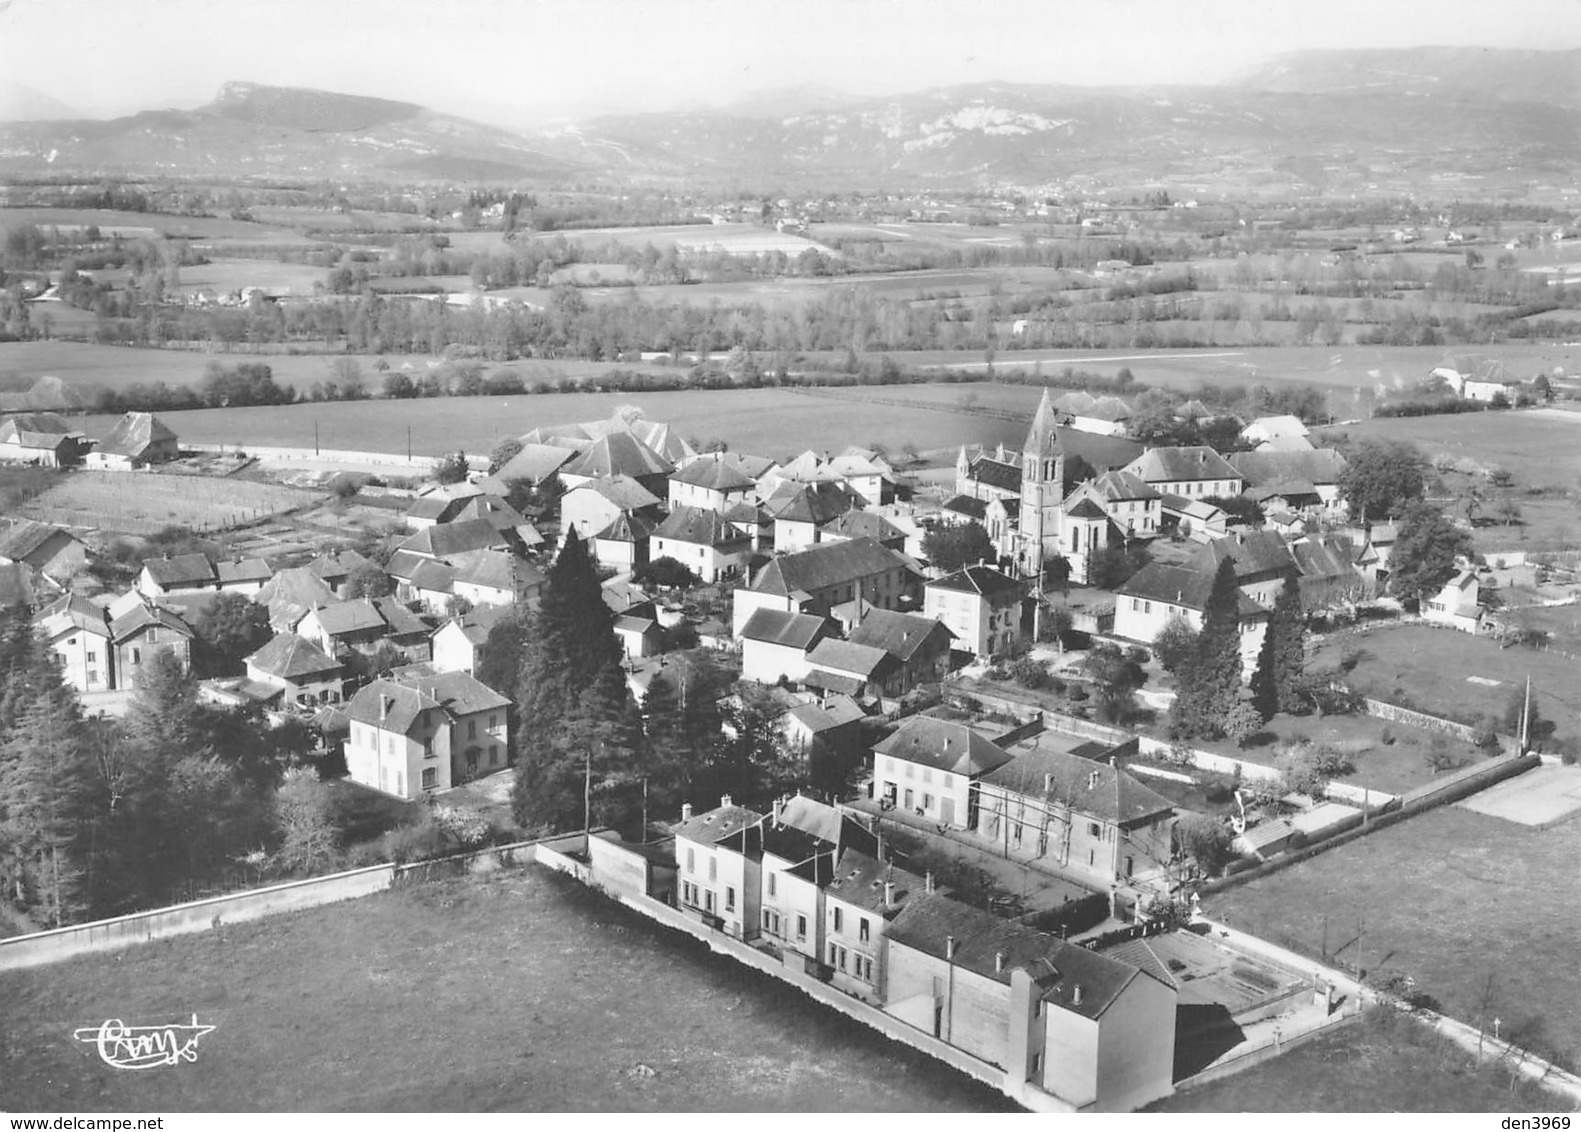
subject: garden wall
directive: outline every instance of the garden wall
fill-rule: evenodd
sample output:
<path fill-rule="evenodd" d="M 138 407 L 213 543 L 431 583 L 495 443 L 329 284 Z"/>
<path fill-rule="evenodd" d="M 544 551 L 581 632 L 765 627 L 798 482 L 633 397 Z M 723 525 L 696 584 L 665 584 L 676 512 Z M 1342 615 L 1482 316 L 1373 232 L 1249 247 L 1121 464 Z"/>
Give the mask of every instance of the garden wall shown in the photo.
<path fill-rule="evenodd" d="M 183 451 L 222 454 L 244 453 L 255 459 L 287 461 L 317 461 L 380 465 L 386 465 L 426 474 L 431 472 L 437 462 L 437 457 L 406 457 L 395 453 L 323 449 L 265 447 L 243 444 L 181 444 Z M 487 457 L 482 457 L 482 464 L 487 465 Z M 474 462 L 479 458 L 468 458 Z"/>
<path fill-rule="evenodd" d="M 726 956 L 805 993 L 813 999 L 901 1043 L 937 1059 L 979 1081 L 1001 1091 L 1033 1111 L 1069 1113 L 1077 1110 L 1071 1105 L 1025 1081 L 1015 1081 L 1012 1075 L 886 1013 L 782 962 L 765 951 L 711 929 L 677 909 L 645 895 L 607 893 L 613 899 L 652 920 L 702 941 L 713 952 Z M 539 863 L 570 874 L 594 887 L 602 887 L 601 880 L 588 867 L 545 844 L 537 848 Z"/>
<path fill-rule="evenodd" d="M 536 859 L 519 852 L 538 843 L 518 842 L 411 864 L 383 864 L 249 890 L 48 931 L 0 939 L 0 971 L 54 963 L 81 955 L 118 949 L 153 940 L 218 928 L 225 925 L 373 894 L 405 883 L 487 870 Z"/>

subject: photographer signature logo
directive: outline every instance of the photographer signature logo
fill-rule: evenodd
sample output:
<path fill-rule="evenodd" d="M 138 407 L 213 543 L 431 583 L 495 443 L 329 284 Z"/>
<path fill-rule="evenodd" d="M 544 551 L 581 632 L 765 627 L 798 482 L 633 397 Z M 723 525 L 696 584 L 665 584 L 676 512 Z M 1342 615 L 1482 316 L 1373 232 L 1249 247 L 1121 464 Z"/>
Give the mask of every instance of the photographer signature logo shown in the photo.
<path fill-rule="evenodd" d="M 95 1045 L 101 1058 L 112 1067 L 124 1069 L 142 1069 L 176 1065 L 183 1061 L 195 1062 L 198 1040 L 215 1029 L 213 1025 L 200 1025 L 194 1013 L 190 1024 L 171 1024 L 156 1026 L 128 1026 L 118 1019 L 107 1020 L 97 1027 L 78 1028 L 74 1032 L 75 1039 L 86 1044 Z"/>

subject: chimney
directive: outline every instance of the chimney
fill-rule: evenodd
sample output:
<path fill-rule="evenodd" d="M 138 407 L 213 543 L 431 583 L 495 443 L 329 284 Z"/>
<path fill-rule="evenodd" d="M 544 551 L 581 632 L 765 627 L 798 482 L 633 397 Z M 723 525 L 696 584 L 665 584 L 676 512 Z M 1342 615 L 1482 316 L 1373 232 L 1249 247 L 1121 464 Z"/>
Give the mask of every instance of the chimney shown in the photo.
<path fill-rule="evenodd" d="M 1088 786 L 1088 790 L 1095 790 L 1098 780 L 1098 775 L 1096 771 L 1092 771 L 1089 773 Z"/>
<path fill-rule="evenodd" d="M 786 800 L 785 795 L 781 795 L 774 800 L 772 814 L 774 826 L 778 827 L 781 822 L 782 813 Z"/>
<path fill-rule="evenodd" d="M 1081 1006 L 1084 995 L 1084 988 L 1082 984 L 1077 984 L 1073 987 L 1072 996 L 1072 1006 Z"/>
<path fill-rule="evenodd" d="M 895 908 L 895 885 L 893 881 L 886 880 L 884 884 L 884 902 L 886 910 Z"/>
<path fill-rule="evenodd" d="M 996 974 L 1002 974 L 1004 970 L 1005 958 L 1005 953 L 1001 951 L 995 952 L 995 970 Z"/>
<path fill-rule="evenodd" d="M 952 934 L 946 937 L 945 946 L 946 959 L 953 961 L 955 953 L 955 940 Z"/>
<path fill-rule="evenodd" d="M 379 697 L 380 705 L 380 713 L 379 718 L 382 723 L 386 719 L 393 705 L 393 696 L 387 694 L 381 693 Z"/>
<path fill-rule="evenodd" d="M 728 793 L 721 796 L 720 804 L 721 808 L 732 806 L 732 798 Z"/>
<path fill-rule="evenodd" d="M 693 816 L 693 810 L 692 803 L 683 803 L 681 810 L 681 818 L 682 822 L 691 820 Z"/>
<path fill-rule="evenodd" d="M 930 870 L 925 873 L 925 893 L 932 895 L 935 891 L 935 883 L 933 874 Z"/>

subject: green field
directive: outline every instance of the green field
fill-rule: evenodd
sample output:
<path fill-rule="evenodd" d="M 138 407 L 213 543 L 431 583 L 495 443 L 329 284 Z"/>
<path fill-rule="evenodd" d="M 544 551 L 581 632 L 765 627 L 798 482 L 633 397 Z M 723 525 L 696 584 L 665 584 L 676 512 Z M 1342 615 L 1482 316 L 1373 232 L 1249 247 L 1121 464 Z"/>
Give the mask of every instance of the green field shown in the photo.
<path fill-rule="evenodd" d="M 0 1109 L 11 1111 L 567 1111 L 1003 1111 L 1013 1106 L 1000 1095 L 685 937 L 661 928 L 558 875 L 532 869 L 430 884 L 45 968 L 0 974 Z M 71 1033 L 116 1017 L 129 1024 L 190 1018 L 217 1028 L 202 1040 L 193 1063 L 135 1073 L 112 1070 Z"/>
<path fill-rule="evenodd" d="M 1186 1091 L 1151 1106 L 1144 1111 L 1162 1113 L 1297 1112 L 1502 1112 L 1509 1109 L 1548 1112 L 1570 1111 L 1564 1099 L 1521 1080 L 1511 1090 L 1509 1070 L 1493 1062 L 1478 1067 L 1473 1056 L 1406 1017 L 1377 1010 L 1359 1022 L 1316 1039 L 1254 1069 Z"/>
<path fill-rule="evenodd" d="M 1511 695 L 1531 677 L 1534 702 L 1543 718 L 1557 722 L 1557 736 L 1577 736 L 1581 701 L 1581 664 L 1555 653 L 1519 648 L 1502 649 L 1491 638 L 1419 624 L 1385 627 L 1364 635 L 1342 635 L 1325 640 L 1309 663 L 1317 667 L 1333 667 L 1358 649 L 1361 657 L 1345 679 L 1367 696 L 1447 717 L 1478 717 L 1491 713 L 1502 717 Z"/>
<path fill-rule="evenodd" d="M 1203 901 L 1207 915 L 1276 942 L 1294 941 L 1314 955 L 1322 949 L 1326 931 L 1328 954 L 1371 971 L 1409 974 L 1453 1016 L 1473 1024 L 1498 1015 L 1506 1028 L 1540 1015 L 1549 1041 L 1572 1058 L 1581 1057 L 1581 969 L 1574 961 L 1576 923 L 1581 923 L 1581 888 L 1575 884 L 1577 862 L 1581 860 L 1581 822 L 1573 819 L 1541 831 L 1453 806 L 1413 818 L 1269 875 L 1218 893 Z"/>
<path fill-rule="evenodd" d="M 422 400 L 346 402 L 160 413 L 184 443 L 300 447 L 313 447 L 316 423 L 321 448 L 405 453 L 409 426 L 414 454 L 437 455 L 460 448 L 484 455 L 500 440 L 542 426 L 608 418 L 618 405 L 637 405 L 648 419 L 669 422 L 687 439 L 725 438 L 733 449 L 782 459 L 810 448 L 836 452 L 848 445 L 882 445 L 896 453 L 908 443 L 923 451 L 974 443 L 1021 445 L 1027 429 L 1024 423 L 881 405 L 852 406 L 782 390 L 681 391 L 649 394 L 558 394 Z M 102 435 L 114 424 L 114 417 L 87 416 L 82 426 L 90 436 Z M 1036 391 L 1021 390 L 1035 400 Z"/>
<path fill-rule="evenodd" d="M 1518 487 L 1555 486 L 1574 489 L 1581 481 L 1581 413 L 1542 409 L 1401 418 L 1380 418 L 1348 424 L 1339 430 L 1353 439 L 1382 438 L 1412 442 L 1429 458 L 1442 452 L 1454 458 L 1468 457 L 1485 466 L 1494 465 L 1510 470 Z"/>
<path fill-rule="evenodd" d="M 249 243 L 302 242 L 302 235 L 291 228 L 236 220 L 225 217 L 189 217 L 163 214 L 90 209 L 21 207 L 17 208 L 0 208 L 0 226 L 34 224 L 41 227 L 98 225 L 107 237 L 110 229 L 121 229 L 130 238 L 146 234 L 145 229 L 166 236 L 187 238 L 195 242 L 214 241 Z"/>

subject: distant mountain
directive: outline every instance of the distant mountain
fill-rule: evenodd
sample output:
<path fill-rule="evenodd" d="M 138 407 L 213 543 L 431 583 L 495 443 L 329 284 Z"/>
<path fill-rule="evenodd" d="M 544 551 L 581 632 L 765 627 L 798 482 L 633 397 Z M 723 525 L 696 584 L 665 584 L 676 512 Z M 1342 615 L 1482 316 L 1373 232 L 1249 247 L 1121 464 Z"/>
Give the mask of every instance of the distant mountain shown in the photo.
<path fill-rule="evenodd" d="M 36 89 L 14 81 L 0 80 L 0 123 L 12 121 L 47 120 L 67 119 L 79 116 L 78 112 L 66 104 Z"/>
<path fill-rule="evenodd" d="M 105 122 L 34 122 L 0 125 L 0 172 L 60 168 L 181 174 L 213 171 L 323 177 L 387 177 L 413 180 L 531 182 L 577 179 L 819 189 L 1074 184 L 1121 191 L 1164 186 L 1174 195 L 1406 194 L 1425 190 L 1439 197 L 1559 190 L 1581 181 L 1581 53 L 1419 47 L 1411 50 L 1302 52 L 1279 59 L 1236 82 L 1212 86 L 1127 88 L 985 83 L 873 98 L 810 85 L 763 91 L 724 107 L 599 116 L 519 133 L 399 101 L 243 83 L 226 84 L 214 102 L 194 110 L 153 111 Z"/>
<path fill-rule="evenodd" d="M 1469 47 L 1421 47 L 1362 51 L 1305 51 L 1282 56 L 1239 81 L 1243 89 L 1314 95 L 1353 94 L 1391 94 L 1458 99 L 1483 98 L 1581 108 L 1581 50 L 1555 51 L 1493 49 Z"/>
<path fill-rule="evenodd" d="M 213 102 L 193 110 L 154 110 L 109 120 L 34 121 L 0 124 L 0 171 L 31 171 L 45 167 L 179 175 L 216 172 L 303 177 L 347 177 L 392 176 L 426 180 L 555 180 L 575 172 L 578 166 L 544 153 L 520 133 L 438 113 L 410 103 L 307 89 L 228 82 Z"/>

